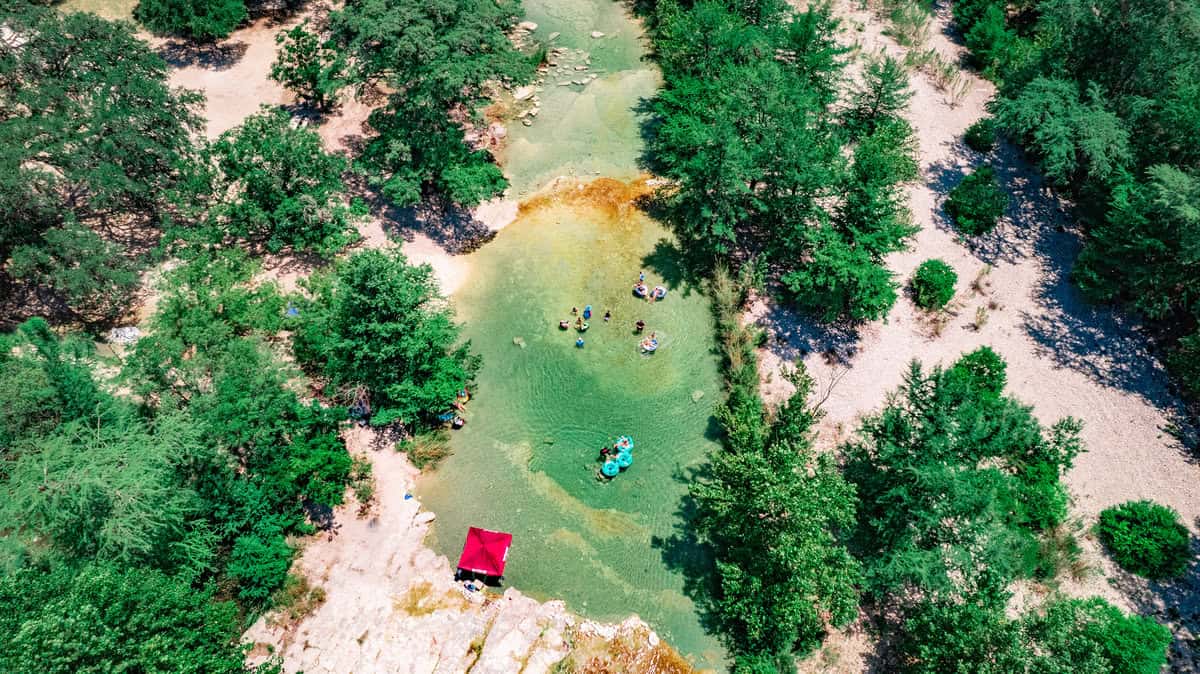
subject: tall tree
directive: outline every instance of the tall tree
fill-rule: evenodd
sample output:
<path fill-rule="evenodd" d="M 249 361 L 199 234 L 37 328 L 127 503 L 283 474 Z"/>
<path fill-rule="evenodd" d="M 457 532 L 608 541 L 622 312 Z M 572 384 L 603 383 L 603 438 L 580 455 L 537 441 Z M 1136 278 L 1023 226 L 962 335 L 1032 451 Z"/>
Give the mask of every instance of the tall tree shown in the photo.
<path fill-rule="evenodd" d="M 360 386 L 369 391 L 374 412 L 372 423 L 383 424 L 398 420 L 409 426 L 425 422 L 452 406 L 458 392 L 471 380 L 479 365 L 479 357 L 470 353 L 469 344 L 460 342 L 460 330 L 439 291 L 430 266 L 411 266 L 399 251 L 359 251 L 337 265 L 330 273 L 312 277 L 307 286 L 310 298 L 302 302 L 294 343 L 297 359 L 325 377 L 337 387 L 347 390 Z"/>

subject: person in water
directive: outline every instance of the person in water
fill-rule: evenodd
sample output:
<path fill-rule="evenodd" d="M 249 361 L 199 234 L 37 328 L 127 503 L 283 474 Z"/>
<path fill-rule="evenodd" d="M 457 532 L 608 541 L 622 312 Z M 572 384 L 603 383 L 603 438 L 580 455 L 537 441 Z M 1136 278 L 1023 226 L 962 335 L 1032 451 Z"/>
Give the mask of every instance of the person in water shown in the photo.
<path fill-rule="evenodd" d="M 583 314 L 583 319 L 590 319 L 592 313 L 590 305 L 586 305 Z"/>
<path fill-rule="evenodd" d="M 606 311 L 604 317 L 604 321 L 608 322 L 611 318 L 611 311 L 607 310 Z"/>
<path fill-rule="evenodd" d="M 639 282 L 644 282 L 645 280 L 645 276 L 644 271 L 643 271 L 639 273 Z"/>
<path fill-rule="evenodd" d="M 578 313 L 578 308 L 576 307 L 572 307 L 571 312 L 572 315 L 577 315 Z"/>
<path fill-rule="evenodd" d="M 637 333 L 641 333 L 644 329 L 646 323 L 640 319 L 635 323 L 636 331 Z"/>
<path fill-rule="evenodd" d="M 585 343 L 584 339 L 583 338 L 579 338 L 576 342 L 576 346 L 580 348 L 584 347 Z"/>

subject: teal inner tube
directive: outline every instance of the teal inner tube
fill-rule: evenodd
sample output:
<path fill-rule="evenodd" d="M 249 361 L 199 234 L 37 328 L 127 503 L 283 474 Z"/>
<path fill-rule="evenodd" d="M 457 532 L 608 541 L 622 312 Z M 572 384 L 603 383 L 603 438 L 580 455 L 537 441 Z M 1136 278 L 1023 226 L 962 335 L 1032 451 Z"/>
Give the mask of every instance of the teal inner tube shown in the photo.
<path fill-rule="evenodd" d="M 609 460 L 604 462 L 601 468 L 601 473 L 607 477 L 614 477 L 621 471 L 617 461 Z"/>
<path fill-rule="evenodd" d="M 627 436 L 620 436 L 616 444 L 621 451 L 630 452 L 634 447 L 634 443 L 631 437 Z"/>
<path fill-rule="evenodd" d="M 628 468 L 632 464 L 633 460 L 632 454 L 628 452 L 620 452 L 615 462 L 619 468 Z"/>

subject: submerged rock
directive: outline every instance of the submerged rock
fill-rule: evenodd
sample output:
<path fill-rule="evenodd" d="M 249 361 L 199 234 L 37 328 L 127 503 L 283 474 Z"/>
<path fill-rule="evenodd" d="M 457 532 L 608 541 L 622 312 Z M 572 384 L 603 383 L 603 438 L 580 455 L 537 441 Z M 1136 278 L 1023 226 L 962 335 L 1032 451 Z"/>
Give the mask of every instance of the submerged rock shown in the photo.
<path fill-rule="evenodd" d="M 594 39 L 602 38 L 606 34 L 600 31 L 591 31 L 590 36 Z"/>

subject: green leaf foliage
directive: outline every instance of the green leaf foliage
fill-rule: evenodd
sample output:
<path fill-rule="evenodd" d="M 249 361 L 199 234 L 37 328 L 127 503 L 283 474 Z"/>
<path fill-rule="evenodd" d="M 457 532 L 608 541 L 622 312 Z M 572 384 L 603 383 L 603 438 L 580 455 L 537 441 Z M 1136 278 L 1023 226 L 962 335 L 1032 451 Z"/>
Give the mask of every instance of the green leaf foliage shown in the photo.
<path fill-rule="evenodd" d="M 997 142 L 997 131 L 995 117 L 988 116 L 981 118 L 969 126 L 964 134 L 964 141 L 968 147 L 977 152 L 986 154 L 995 149 Z"/>
<path fill-rule="evenodd" d="M 729 396 L 717 414 L 723 429 L 725 449 L 712 454 L 704 476 L 689 489 L 697 509 L 691 525 L 714 550 L 716 586 L 709 602 L 725 639 L 736 658 L 735 672 L 774 672 L 794 649 L 808 650 L 817 644 L 829 626 L 845 625 L 857 615 L 859 567 L 844 545 L 843 537 L 854 523 L 854 490 L 842 478 L 831 456 L 817 453 L 812 446 L 812 428 L 821 414 L 805 404 L 814 382 L 801 370 L 791 377 L 798 390 L 769 422 L 759 396 L 753 332 L 738 320 L 745 295 L 726 272 L 718 271 L 713 283 L 717 322 L 725 355 Z"/>
<path fill-rule="evenodd" d="M 957 281 L 957 274 L 951 266 L 939 259 L 930 259 L 922 263 L 917 269 L 910 282 L 914 300 L 917 305 L 925 309 L 941 309 L 953 298 Z"/>
<path fill-rule="evenodd" d="M 239 238 L 262 241 L 272 253 L 287 248 L 312 251 L 330 257 L 357 237 L 352 222 L 354 215 L 344 202 L 342 174 L 348 167 L 346 160 L 323 150 L 321 137 L 313 130 L 292 127 L 290 116 L 280 110 L 264 110 L 221 136 L 214 146 L 219 168 L 232 187 L 233 195 L 218 208 L 213 216 L 218 231 Z"/>
<path fill-rule="evenodd" d="M 1181 574 L 1191 560 L 1189 532 L 1180 521 L 1178 513 L 1168 507 L 1146 500 L 1128 502 L 1108 508 L 1101 512 L 1096 531 L 1101 541 L 1121 567 L 1133 573 L 1155 579 L 1171 578 Z"/>
<path fill-rule="evenodd" d="M 915 587 L 934 596 L 959 597 L 994 590 L 1013 578 L 1031 576 L 1037 568 L 1037 533 L 1065 519 L 1065 493 L 1059 479 L 1080 450 L 1078 423 L 1068 418 L 1045 430 L 1028 408 L 997 391 L 1003 380 L 1002 362 L 989 350 L 970 353 L 948 369 L 935 368 L 927 373 L 914 361 L 903 384 L 880 413 L 864 420 L 857 440 L 846 445 L 846 475 L 857 487 L 860 499 L 858 523 L 869 587 L 879 594 Z M 1046 499 L 1046 492 L 1061 498 Z"/>
<path fill-rule="evenodd" d="M 1073 276 L 1087 294 L 1097 300 L 1122 302 L 1155 321 L 1152 326 L 1169 349 L 1169 366 L 1186 393 L 1195 394 L 1197 358 L 1187 347 L 1200 325 L 1200 276 L 1196 276 L 1196 180 L 1200 165 L 1200 2 L 1155 0 L 1133 3 L 1116 0 L 957 0 L 952 9 L 976 64 L 1000 84 L 993 106 L 998 127 L 1030 153 L 1048 177 L 1070 196 L 1088 237 Z"/>
<path fill-rule="evenodd" d="M 49 570 L 31 567 L 0 579 L 0 629 L 8 636 L 0 642 L 0 670 L 11 672 L 41 672 L 52 674 L 177 672 L 183 674 L 231 674 L 251 671 L 243 665 L 243 652 L 232 637 L 240 631 L 236 607 L 229 602 L 214 601 L 212 587 L 198 588 L 157 571 L 98 563 L 77 568 L 59 564 Z M 279 671 L 276 666 L 258 668 L 260 674 Z"/>
<path fill-rule="evenodd" d="M 960 230 L 969 235 L 977 235 L 984 234 L 994 229 L 999 219 L 1004 213 L 1008 204 L 1008 197 L 999 184 L 991 166 L 986 165 L 978 168 L 966 177 L 949 193 L 944 206 L 946 212 L 954 221 Z"/>
<path fill-rule="evenodd" d="M 1051 673 L 1086 672 L 1090 674 L 1156 674 L 1165 666 L 1170 634 L 1166 628 L 1140 616 L 1127 616 L 1101 598 L 1079 599 L 1051 598 L 1042 610 L 1029 612 L 1016 619 L 1006 617 L 1002 595 L 958 602 L 942 601 L 923 601 L 908 613 L 898 648 L 906 674 L 982 673 L 1039 672 Z"/>
<path fill-rule="evenodd" d="M 827 321 L 880 319 L 895 302 L 897 286 L 882 262 L 885 255 L 902 249 L 914 231 L 901 185 L 917 176 L 913 130 L 899 115 L 910 97 L 907 74 L 893 59 L 872 58 L 846 112 L 835 110 L 845 51 L 836 44 L 837 21 L 822 3 L 797 12 L 778 2 L 733 3 L 712 1 L 685 3 L 657 2 L 652 17 L 656 54 L 664 72 L 665 86 L 650 105 L 655 118 L 649 126 L 648 160 L 655 173 L 670 180 L 658 195 L 662 213 L 700 265 L 713 265 L 751 252 L 783 283 L 798 306 Z"/>
<path fill-rule="evenodd" d="M 469 344 L 460 342 L 460 330 L 438 288 L 431 267 L 410 265 L 399 251 L 364 250 L 348 257 L 330 272 L 313 276 L 306 286 L 311 297 L 301 303 L 294 344 L 297 359 L 345 391 L 362 386 L 369 394 L 373 412 L 372 422 L 383 425 L 397 419 L 408 426 L 428 421 L 451 407 L 459 391 L 472 379 L 480 358 L 470 353 Z"/>
<path fill-rule="evenodd" d="M 134 17 L 154 33 L 188 38 L 203 42 L 207 42 L 226 37 L 247 18 L 245 0 L 139 0 L 134 10 Z"/>
<path fill-rule="evenodd" d="M 451 109 L 469 112 L 484 99 L 482 87 L 486 81 L 525 82 L 534 74 L 534 60 L 516 51 L 507 34 L 521 15 L 516 0 L 351 0 L 330 16 L 331 43 L 327 46 L 345 59 L 345 82 L 360 88 L 382 83 L 391 89 L 386 104 L 372 112 L 369 122 L 377 134 L 368 140 L 359 162 L 384 195 L 402 206 L 417 203 L 427 190 L 432 190 L 468 207 L 498 193 L 507 185 L 501 172 L 485 151 L 475 151 L 465 145 L 461 125 L 451 119 Z"/>
<path fill-rule="evenodd" d="M 132 260 L 157 238 L 157 221 L 184 199 L 198 158 L 192 139 L 202 126 L 196 114 L 201 95 L 168 87 L 166 62 L 135 36 L 129 24 L 108 22 L 88 13 L 65 14 L 18 0 L 4 16 L 7 47 L 0 45 L 0 269 L 11 279 L 15 274 L 56 294 L 85 320 L 105 319 L 120 311 L 137 277 Z"/>
<path fill-rule="evenodd" d="M 342 86 L 344 64 L 331 41 L 323 39 L 312 27 L 308 19 L 288 31 L 282 31 L 275 37 L 278 48 L 276 60 L 272 65 L 270 77 L 320 111 L 328 110 L 335 102 L 337 93 Z"/>

